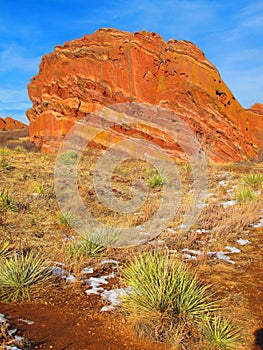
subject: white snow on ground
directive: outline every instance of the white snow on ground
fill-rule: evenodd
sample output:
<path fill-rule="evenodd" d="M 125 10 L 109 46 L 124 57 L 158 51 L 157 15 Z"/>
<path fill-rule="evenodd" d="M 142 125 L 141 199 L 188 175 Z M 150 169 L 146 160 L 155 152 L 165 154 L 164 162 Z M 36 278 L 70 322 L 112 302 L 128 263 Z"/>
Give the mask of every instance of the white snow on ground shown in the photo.
<path fill-rule="evenodd" d="M 114 278 L 115 276 L 114 272 L 111 273 L 111 274 L 99 277 L 92 277 L 88 278 L 88 281 L 87 281 L 91 288 L 91 289 L 86 290 L 85 293 L 88 295 L 93 294 L 100 295 L 104 290 L 103 285 L 105 285 L 109 283 L 108 280 L 110 278 Z"/>
<path fill-rule="evenodd" d="M 105 259 L 101 261 L 100 264 L 100 265 L 107 264 L 114 264 L 118 265 L 120 263 L 116 260 L 112 259 Z"/>
<path fill-rule="evenodd" d="M 239 248 L 227 246 L 228 247 L 224 247 L 230 251 L 226 252 L 222 251 L 212 252 L 203 252 L 199 250 L 193 250 L 185 248 L 181 251 L 184 253 L 184 257 L 187 259 L 189 259 L 196 260 L 198 256 L 206 255 L 210 257 L 212 257 L 216 259 L 223 260 L 229 263 L 235 264 L 235 261 L 231 260 L 231 259 L 229 256 L 229 254 L 241 253 L 240 252 Z"/>
<path fill-rule="evenodd" d="M 230 251 L 230 253 L 240 253 L 240 249 L 239 249 L 235 247 L 229 246 L 227 246 L 224 248 Z"/>
<path fill-rule="evenodd" d="M 106 301 L 110 302 L 110 305 L 105 306 L 101 308 L 102 313 L 103 312 L 107 311 L 111 311 L 117 306 L 120 304 L 120 298 L 124 296 L 127 293 L 128 289 L 129 288 L 124 289 L 120 288 L 119 289 L 105 290 L 104 291 L 101 295 L 103 299 L 108 300 Z"/>
<path fill-rule="evenodd" d="M 64 268 L 57 266 L 52 266 L 51 269 L 52 273 L 56 276 L 66 280 L 68 282 L 72 283 L 76 282 L 76 279 L 74 275 L 67 272 Z"/>
<path fill-rule="evenodd" d="M 220 182 L 219 180 L 219 185 L 224 187 L 228 185 L 227 184 L 225 180 L 221 180 Z"/>
<path fill-rule="evenodd" d="M 253 228 L 262 228 L 263 226 L 263 216 L 258 222 L 252 225 Z"/>
<path fill-rule="evenodd" d="M 83 274 L 92 274 L 94 271 L 95 270 L 91 267 L 86 267 L 80 272 Z"/>
<path fill-rule="evenodd" d="M 230 200 L 222 202 L 223 207 L 226 208 L 230 206 L 232 206 L 238 203 L 238 201 L 234 200 Z"/>
<path fill-rule="evenodd" d="M 22 350 L 14 344 L 17 344 L 23 342 L 24 338 L 20 336 L 15 335 L 15 334 L 17 331 L 17 329 L 10 329 L 10 325 L 7 318 L 4 314 L 0 314 L 0 326 L 1 328 L 1 324 L 6 323 L 7 327 L 7 334 L 10 338 L 10 341 L 7 342 L 11 343 L 12 341 L 13 345 L 4 345 L 4 350 Z M 33 322 L 32 320 L 31 322 Z"/>
<path fill-rule="evenodd" d="M 248 240 L 244 240 L 246 239 L 239 238 L 237 241 L 238 244 L 242 246 L 246 245 L 247 244 L 251 242 Z"/>

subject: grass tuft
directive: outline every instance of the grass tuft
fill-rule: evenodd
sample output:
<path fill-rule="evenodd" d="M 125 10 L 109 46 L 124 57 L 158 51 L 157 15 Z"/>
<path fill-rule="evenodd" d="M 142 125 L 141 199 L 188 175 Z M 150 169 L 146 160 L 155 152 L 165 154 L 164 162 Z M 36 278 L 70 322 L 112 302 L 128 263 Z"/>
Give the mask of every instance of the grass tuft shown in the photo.
<path fill-rule="evenodd" d="M 146 173 L 147 177 L 147 182 L 149 186 L 153 188 L 158 187 L 159 187 L 165 184 L 165 180 L 163 175 L 162 177 L 161 173 L 160 175 L 156 169 L 147 169 Z"/>
<path fill-rule="evenodd" d="M 75 259 L 77 259 L 81 257 L 89 257 L 89 256 L 93 257 L 98 255 L 102 253 L 105 249 L 104 245 L 99 240 L 85 237 L 86 238 L 84 238 L 80 240 L 75 240 L 69 243 L 66 248 L 66 252 L 69 257 Z"/>
<path fill-rule="evenodd" d="M 255 198 L 256 200 L 256 196 L 253 190 L 249 187 L 245 186 L 238 191 L 237 192 L 235 197 L 238 202 L 242 203 L 254 200 Z"/>
<path fill-rule="evenodd" d="M 17 211 L 19 206 L 15 199 L 10 195 L 8 191 L 4 190 L 0 192 L 0 201 L 5 209 L 11 211 Z"/>
<path fill-rule="evenodd" d="M 218 301 L 214 300 L 214 293 L 210 291 L 210 286 L 202 284 L 197 278 L 196 274 L 190 271 L 190 268 L 185 263 L 181 262 L 172 255 L 165 252 L 155 252 L 154 254 L 150 253 L 143 254 L 129 263 L 124 270 L 122 276 L 125 285 L 129 287 L 130 291 L 123 299 L 123 308 L 135 318 L 142 326 L 143 324 L 148 334 L 155 334 L 154 339 L 159 341 L 165 338 L 171 343 L 175 329 L 183 329 L 184 325 L 189 324 L 197 326 L 205 316 L 219 309 L 219 305 Z M 174 330 L 167 334 L 167 329 Z M 184 330 L 188 333 L 189 329 Z M 179 336 L 182 337 L 181 331 Z"/>
<path fill-rule="evenodd" d="M 63 153 L 61 153 L 58 155 L 58 159 L 59 163 L 61 163 L 65 165 L 73 165 L 77 163 L 79 159 L 79 155 L 76 151 L 72 150 L 70 150 Z"/>
<path fill-rule="evenodd" d="M 240 331 L 238 327 L 234 325 L 227 319 L 217 315 L 209 318 L 204 324 L 203 329 L 204 338 L 207 342 L 208 349 L 229 350 L 236 350 L 238 345 L 240 341 Z"/>
<path fill-rule="evenodd" d="M 263 173 L 251 173 L 244 176 L 244 182 L 247 186 L 251 186 L 254 190 L 258 189 L 263 186 Z"/>
<path fill-rule="evenodd" d="M 10 251 L 10 246 L 9 242 L 5 241 L 0 241 L 0 259 L 5 258 L 9 255 Z"/>
<path fill-rule="evenodd" d="M 50 271 L 47 267 L 45 260 L 38 255 L 34 255 L 31 253 L 26 254 L 16 255 L 9 258 L 3 259 L 0 266 L 0 299 L 7 302 L 14 301 L 22 300 L 26 300 L 30 299 L 36 288 L 42 286 L 49 280 L 50 276 Z"/>

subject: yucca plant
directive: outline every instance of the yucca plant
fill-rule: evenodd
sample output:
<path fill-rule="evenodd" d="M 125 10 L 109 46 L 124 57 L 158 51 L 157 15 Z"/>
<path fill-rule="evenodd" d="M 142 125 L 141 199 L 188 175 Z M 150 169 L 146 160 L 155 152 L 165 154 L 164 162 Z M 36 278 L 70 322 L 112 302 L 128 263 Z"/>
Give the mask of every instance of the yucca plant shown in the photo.
<path fill-rule="evenodd" d="M 0 299 L 4 301 L 13 301 L 30 299 L 32 294 L 36 289 L 38 287 L 48 282 L 50 278 L 50 270 L 47 266 L 46 261 L 39 255 L 35 255 L 31 253 L 26 254 L 16 254 L 9 258 L 3 259 L 0 265 Z"/>
<path fill-rule="evenodd" d="M 9 242 L 5 241 L 0 241 L 0 259 L 4 258 L 8 256 L 10 252 L 10 246 Z"/>
<path fill-rule="evenodd" d="M 237 192 L 235 197 L 238 202 L 242 203 L 254 200 L 255 198 L 256 200 L 256 196 L 253 190 L 249 187 L 246 186 L 242 188 Z"/>
<path fill-rule="evenodd" d="M 66 227 L 75 226 L 79 224 L 79 222 L 78 220 L 72 211 L 68 210 L 70 211 L 64 212 L 66 213 L 58 212 L 57 215 L 58 223 L 63 226 Z"/>
<path fill-rule="evenodd" d="M 11 154 L 10 153 L 10 149 L 6 147 L 0 147 L 0 155 L 4 155 L 3 156 Z"/>
<path fill-rule="evenodd" d="M 18 210 L 18 204 L 12 195 L 10 195 L 8 191 L 4 190 L 3 189 L 0 193 L 0 202 L 2 202 L 3 207 L 7 210 L 13 211 L 13 212 Z"/>
<path fill-rule="evenodd" d="M 69 150 L 63 153 L 59 153 L 57 160 L 60 164 L 68 165 L 72 165 L 77 164 L 78 161 L 80 157 L 78 153 L 76 151 L 72 150 Z"/>
<path fill-rule="evenodd" d="M 262 185 L 263 187 L 263 173 L 251 173 L 244 176 L 244 183 L 249 186 L 250 186 L 254 189 L 259 189 Z"/>
<path fill-rule="evenodd" d="M 161 186 L 165 184 L 165 181 L 164 176 L 163 176 L 155 169 L 147 169 L 146 171 L 147 177 L 147 181 L 148 185 L 152 187 L 153 188 Z"/>
<path fill-rule="evenodd" d="M 67 245 L 66 250 L 67 255 L 71 258 L 75 258 L 92 256 L 96 256 L 102 253 L 105 249 L 105 248 L 102 243 L 97 239 L 85 237 L 79 240 L 75 240 L 71 242 Z"/>
<path fill-rule="evenodd" d="M 129 287 L 131 292 L 123 298 L 123 307 L 130 313 L 140 319 L 144 318 L 147 319 L 151 318 L 164 319 L 179 325 L 186 321 L 198 323 L 206 314 L 219 308 L 218 302 L 213 300 L 214 294 L 209 290 L 211 286 L 206 286 L 200 283 L 195 275 L 185 263 L 181 262 L 172 255 L 164 252 L 156 252 L 154 253 L 147 253 L 136 258 L 127 265 L 122 273 L 124 284 Z"/>
<path fill-rule="evenodd" d="M 240 341 L 240 331 L 238 327 L 234 325 L 226 318 L 222 317 L 219 315 L 215 315 L 211 317 L 208 317 L 204 323 L 203 328 L 203 332 L 205 340 L 207 343 L 207 348 L 212 350 L 216 349 L 217 350 L 236 350 Z"/>

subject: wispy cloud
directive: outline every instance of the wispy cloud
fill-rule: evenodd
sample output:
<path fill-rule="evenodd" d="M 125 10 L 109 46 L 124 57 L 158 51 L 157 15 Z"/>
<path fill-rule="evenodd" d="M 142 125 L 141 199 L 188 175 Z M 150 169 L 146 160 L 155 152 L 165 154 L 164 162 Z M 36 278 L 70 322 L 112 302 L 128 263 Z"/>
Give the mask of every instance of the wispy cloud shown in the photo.
<path fill-rule="evenodd" d="M 19 46 L 15 44 L 12 44 L 8 46 L 1 52 L 0 53 L 0 72 L 4 72 L 12 70 L 32 73 L 37 73 L 39 64 L 41 59 L 41 57 L 26 57 L 25 54 L 24 49 Z"/>
<path fill-rule="evenodd" d="M 4 117 L 8 115 L 12 117 L 17 118 L 22 121 L 27 122 L 27 117 L 26 119 L 25 111 L 30 108 L 31 104 L 28 97 L 27 90 L 27 89 L 8 89 L 1 88 L 0 91 L 0 117 Z"/>

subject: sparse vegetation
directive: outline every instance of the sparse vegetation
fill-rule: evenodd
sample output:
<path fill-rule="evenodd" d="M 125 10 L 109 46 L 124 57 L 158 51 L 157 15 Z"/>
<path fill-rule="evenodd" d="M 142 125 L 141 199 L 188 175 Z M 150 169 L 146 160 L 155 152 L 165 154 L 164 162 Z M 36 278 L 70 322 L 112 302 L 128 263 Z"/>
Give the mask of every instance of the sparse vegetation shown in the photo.
<path fill-rule="evenodd" d="M 0 147 L 0 155 L 2 156 L 6 156 L 10 154 L 10 150 L 6 147 Z"/>
<path fill-rule="evenodd" d="M 35 187 L 36 192 L 40 195 L 42 195 L 43 194 L 45 189 L 45 185 L 43 184 L 36 184 Z"/>
<path fill-rule="evenodd" d="M 27 150 L 22 146 L 16 146 L 14 149 L 14 151 L 19 152 L 24 152 Z"/>
<path fill-rule="evenodd" d="M 72 150 L 68 150 L 68 151 L 59 154 L 57 159 L 59 163 L 61 163 L 65 165 L 70 165 L 77 164 L 77 163 L 79 159 L 79 155 L 76 151 Z"/>
<path fill-rule="evenodd" d="M 159 174 L 157 170 L 148 169 L 146 172 L 147 176 L 147 182 L 149 186 L 153 188 L 161 186 L 165 184 L 165 180 L 163 175 Z"/>
<path fill-rule="evenodd" d="M 249 187 L 244 187 L 237 191 L 236 196 L 236 200 L 241 203 L 251 201 L 255 199 L 256 197 L 256 196 L 253 190 Z"/>
<path fill-rule="evenodd" d="M 224 315 L 226 314 L 241 326 L 238 338 L 243 337 L 240 349 L 244 350 L 252 348 L 257 317 L 260 313 L 259 300 L 251 287 L 261 271 L 259 263 L 262 249 L 260 221 L 262 217 L 262 205 L 261 186 L 257 179 L 249 182 L 244 180 L 254 169 L 255 173 L 261 172 L 262 164 L 209 165 L 209 189 L 201 215 L 187 234 L 181 234 L 178 230 L 192 198 L 192 175 L 188 165 L 179 164 L 179 174 L 181 183 L 182 201 L 176 217 L 172 220 L 168 229 L 161 233 L 160 237 L 146 244 L 134 248 L 114 249 L 115 245 L 125 237 L 111 227 L 134 227 L 142 224 L 154 215 L 161 204 L 163 176 L 145 191 L 148 197 L 144 205 L 132 213 L 120 214 L 108 209 L 98 199 L 94 190 L 93 177 L 96 161 L 100 151 L 87 153 L 78 165 L 79 175 L 78 187 L 83 202 L 96 220 L 109 228 L 104 230 L 92 230 L 87 227 L 87 232 L 81 236 L 76 232 L 83 224 L 74 212 L 61 213 L 55 195 L 53 179 L 55 156 L 46 156 L 39 153 L 16 151 L 13 145 L 0 155 L 0 170 L 2 174 L 0 186 L 0 227 L 1 241 L 0 245 L 1 271 L 6 270 L 5 261 L 12 263 L 15 251 L 20 253 L 15 258 L 27 257 L 28 253 L 41 251 L 46 257 L 79 282 L 71 284 L 66 278 L 58 277 L 50 290 L 40 291 L 47 281 L 34 284 L 30 288 L 30 298 L 37 296 L 34 302 L 56 302 L 56 296 L 60 300 L 60 288 L 66 300 L 72 291 L 83 292 L 89 277 L 100 277 L 108 274 L 111 268 L 110 264 L 100 265 L 102 260 L 116 259 L 120 265 L 130 266 L 129 259 L 133 259 L 134 255 L 147 255 L 149 251 L 168 248 L 176 253 L 170 254 L 168 259 L 176 267 L 188 267 L 190 275 L 195 277 L 198 286 L 205 287 L 192 270 L 194 266 L 206 284 L 214 283 L 213 289 L 207 288 L 204 293 L 208 297 L 207 302 L 218 302 L 212 291 L 217 291 L 219 298 L 223 300 L 227 310 L 213 311 L 214 306 L 210 305 L 201 317 L 202 303 L 200 309 L 191 308 L 187 300 L 191 299 L 186 291 L 191 288 L 192 278 L 181 284 L 181 289 L 174 283 L 174 287 L 188 297 L 179 299 L 172 292 L 172 274 L 167 270 L 162 279 L 168 278 L 169 283 L 161 283 L 154 289 L 149 283 L 156 280 L 142 277 L 143 271 L 137 272 L 137 279 L 145 282 L 142 298 L 138 298 L 144 308 L 148 291 L 153 308 L 143 310 L 128 307 L 125 309 L 133 318 L 137 335 L 172 344 L 173 349 L 189 349 L 193 350 L 214 349 L 231 349 L 231 334 L 236 328 Z M 111 181 L 111 187 L 118 200 L 129 201 L 132 196 L 131 185 L 138 180 L 149 179 L 159 173 L 146 162 L 141 163 L 137 160 L 126 160 L 115 169 Z M 237 264 L 216 258 L 216 252 L 227 252 L 226 246 L 238 248 L 240 253 L 229 253 L 229 257 Z M 236 202 L 236 194 L 245 187 L 250 189 L 255 199 Z M 117 269 L 115 277 L 105 289 L 121 287 L 119 277 L 123 270 Z M 83 269 L 93 267 L 93 274 L 83 274 Z M 238 238 L 249 241 L 244 247 L 237 242 Z M 253 310 L 246 307 L 252 299 L 256 306 Z M 195 251 L 189 259 L 184 248 Z M 164 269 L 163 264 L 149 269 Z M 191 260 L 187 264 L 181 261 L 182 258 Z M 239 345 L 233 345 L 232 349 L 239 349 Z M 259 266 L 259 270 L 253 271 L 255 265 Z M 22 204 L 26 205 L 26 210 L 22 210 Z M 257 222 L 259 228 L 252 228 Z M 259 247 L 256 255 L 254 247 Z M 171 309 L 170 305 L 177 305 Z"/>
<path fill-rule="evenodd" d="M 217 315 L 209 318 L 204 322 L 203 329 L 204 338 L 207 343 L 207 348 L 212 350 L 216 349 L 221 350 L 236 350 L 240 342 L 240 329 L 236 326 L 231 323 L 228 319 Z"/>
<path fill-rule="evenodd" d="M 15 254 L 8 258 L 2 260 L 0 264 L 0 299 L 7 302 L 10 301 L 26 300 L 31 298 L 33 292 L 36 291 L 36 288 L 42 288 L 45 283 L 47 283 L 50 277 L 50 271 L 47 267 L 46 261 L 39 255 L 35 255 L 32 253 L 25 254 L 21 253 L 22 254 Z"/>
<path fill-rule="evenodd" d="M 97 256 L 102 253 L 105 249 L 105 248 L 100 240 L 93 238 L 89 238 L 85 237 L 78 240 L 74 240 L 69 243 L 66 248 L 66 252 L 68 256 L 74 260 L 78 259 L 82 257 L 92 257 Z"/>
<path fill-rule="evenodd" d="M 123 299 L 123 308 L 131 314 L 140 330 L 141 335 L 146 332 L 144 335 L 152 337 L 156 340 L 171 343 L 175 342 L 174 335 L 174 331 L 180 329 L 179 333 L 176 337 L 177 341 L 179 336 L 183 343 L 191 333 L 194 337 L 198 333 L 204 318 L 212 322 L 211 331 L 216 327 L 215 334 L 219 333 L 221 337 L 221 343 L 229 335 L 229 344 L 231 337 L 223 327 L 226 323 L 229 330 L 232 331 L 231 324 L 212 316 L 220 307 L 219 301 L 215 298 L 214 294 L 211 290 L 211 286 L 202 284 L 198 279 L 195 273 L 190 271 L 190 267 L 177 259 L 174 255 L 163 252 L 157 252 L 153 253 L 147 253 L 136 258 L 127 265 L 122 273 L 124 284 L 129 287 L 130 291 Z"/>
<path fill-rule="evenodd" d="M 0 259 L 5 258 L 9 255 L 10 251 L 10 246 L 9 242 L 5 241 L 0 241 Z"/>
<path fill-rule="evenodd" d="M 2 190 L 0 193 L 0 201 L 5 209 L 13 212 L 18 210 L 18 204 L 13 196 L 6 190 Z"/>
<path fill-rule="evenodd" d="M 254 190 L 261 188 L 263 185 L 263 173 L 251 173 L 244 176 L 244 182 L 247 186 L 251 186 Z"/>

